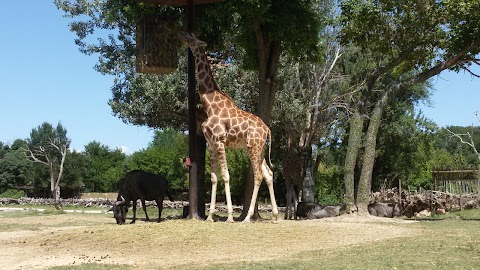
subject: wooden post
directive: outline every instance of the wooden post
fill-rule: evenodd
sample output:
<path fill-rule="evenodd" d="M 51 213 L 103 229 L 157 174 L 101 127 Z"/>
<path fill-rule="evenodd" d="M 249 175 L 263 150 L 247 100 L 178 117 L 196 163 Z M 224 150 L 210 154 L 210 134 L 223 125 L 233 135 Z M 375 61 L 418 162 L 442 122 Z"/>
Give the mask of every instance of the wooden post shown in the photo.
<path fill-rule="evenodd" d="M 399 198 L 400 210 L 403 215 L 403 211 L 404 209 L 403 210 L 402 197 L 402 188 L 401 177 L 399 177 Z"/>
<path fill-rule="evenodd" d="M 459 199 L 460 211 L 463 211 L 463 205 L 462 198 L 462 194 L 460 194 Z"/>
<path fill-rule="evenodd" d="M 196 98 L 195 65 L 195 60 L 193 54 L 189 48 L 188 51 L 188 112 L 189 120 L 188 118 L 189 138 L 189 154 L 191 164 L 189 172 L 189 219 L 200 219 L 198 212 L 198 192 L 197 194 L 198 186 L 198 159 L 196 143 L 197 122 L 196 111 Z M 188 0 L 186 8 L 187 16 L 187 31 L 191 33 L 194 29 L 194 24 L 193 20 L 194 16 L 194 0 Z"/>

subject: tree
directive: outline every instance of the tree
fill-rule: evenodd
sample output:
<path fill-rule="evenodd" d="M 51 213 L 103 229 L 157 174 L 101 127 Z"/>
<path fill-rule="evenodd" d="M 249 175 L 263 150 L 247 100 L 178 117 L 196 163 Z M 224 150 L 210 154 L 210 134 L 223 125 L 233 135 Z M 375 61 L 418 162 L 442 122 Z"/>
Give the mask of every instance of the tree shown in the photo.
<path fill-rule="evenodd" d="M 19 189 L 24 187 L 32 176 L 32 164 L 26 160 L 24 154 L 23 150 L 19 149 L 11 149 L 6 150 L 6 145 L 1 150 L 5 150 L 0 157 L 0 193 L 2 193 L 9 189 Z"/>
<path fill-rule="evenodd" d="M 67 136 L 67 130 L 59 122 L 55 129 L 51 124 L 44 122 L 43 124 L 33 129 L 30 133 L 30 138 L 27 139 L 27 145 L 25 150 L 25 156 L 32 162 L 41 164 L 47 166 L 50 177 L 50 191 L 55 201 L 55 205 L 59 208 L 60 189 L 59 185 L 62 177 L 66 155 L 70 144 L 70 140 Z"/>
<path fill-rule="evenodd" d="M 170 183 L 170 187 L 174 190 L 188 190 L 188 175 L 182 164 L 183 158 L 187 156 L 188 150 L 188 136 L 173 129 L 164 129 L 166 130 L 155 131 L 153 139 L 147 148 L 132 154 L 128 161 L 128 167 L 130 170 L 139 169 L 152 173 L 163 175 Z"/>
<path fill-rule="evenodd" d="M 398 186 L 399 181 L 404 184 L 413 188 L 427 188 L 431 181 L 431 168 L 429 164 L 435 156 L 431 155 L 435 152 L 434 143 L 434 134 L 437 129 L 436 125 L 424 117 L 420 114 L 415 114 L 414 107 L 414 99 L 409 100 L 400 100 L 390 106 L 385 111 L 383 118 L 383 122 L 379 130 L 376 159 L 373 171 L 372 190 L 378 190 L 382 187 L 389 188 Z"/>
<path fill-rule="evenodd" d="M 342 17 L 341 21 L 343 26 L 341 36 L 342 43 L 358 46 L 363 53 L 369 55 L 373 61 L 371 68 L 365 72 L 366 85 L 358 102 L 358 108 L 350 123 L 350 135 L 362 133 L 364 122 L 369 119 L 364 141 L 363 161 L 356 204 L 360 212 L 366 212 L 368 203 L 375 157 L 376 141 L 383 111 L 399 93 L 408 90 L 411 86 L 422 83 L 448 69 L 457 70 L 463 69 L 473 74 L 469 68 L 473 64 L 480 64 L 476 57 L 480 51 L 480 30 L 478 26 L 480 15 L 476 11 L 480 6 L 480 1 L 441 1 L 421 2 L 413 0 L 402 1 L 394 0 L 371 1 L 365 0 L 349 0 L 341 2 Z M 354 139 L 349 146 L 347 156 L 356 163 L 360 140 Z M 346 175 L 352 175 L 355 166 L 346 166 L 345 181 L 348 186 L 352 179 Z"/>
<path fill-rule="evenodd" d="M 65 11 L 67 17 L 79 19 L 70 24 L 71 28 L 78 35 L 77 43 L 85 54 L 100 53 L 100 59 L 96 69 L 103 74 L 110 74 L 116 77 L 112 91 L 113 97 L 110 103 L 114 112 L 126 122 L 160 128 L 170 127 L 182 130 L 186 128 L 186 93 L 185 89 L 186 79 L 180 72 L 165 76 L 145 75 L 135 73 L 135 53 L 134 32 L 135 22 L 145 13 L 156 13 L 175 18 L 181 23 L 182 15 L 181 9 L 162 6 L 153 7 L 132 2 L 118 1 L 96 2 L 55 0 L 57 7 Z M 320 18 L 314 6 L 317 1 L 269 1 L 245 0 L 243 1 L 229 1 L 212 5 L 197 6 L 197 13 L 207 16 L 197 16 L 197 29 L 205 34 L 201 37 L 211 44 L 227 44 L 226 49 L 217 50 L 213 55 L 225 57 L 226 61 L 242 63 L 246 67 L 258 71 L 258 96 L 255 107 L 259 116 L 268 124 L 276 92 L 276 75 L 280 56 L 283 52 L 295 55 L 301 59 L 315 59 Z M 99 29 L 116 30 L 115 34 L 100 38 L 98 44 L 89 44 L 85 39 Z M 253 176 L 246 193 L 249 197 L 253 188 Z M 244 198 L 244 209 L 248 209 L 250 198 Z"/>
<path fill-rule="evenodd" d="M 107 146 L 96 141 L 92 141 L 85 146 L 85 155 L 87 158 L 90 166 L 89 171 L 89 177 L 84 180 L 86 190 L 94 192 L 111 192 L 119 189 L 119 182 L 126 172 L 124 166 L 122 166 L 126 160 L 125 154 L 119 149 L 112 150 Z"/>
<path fill-rule="evenodd" d="M 92 191 L 88 189 L 85 190 L 85 182 L 83 181 L 90 179 L 91 176 L 90 171 L 92 168 L 91 163 L 85 153 L 74 150 L 75 151 L 68 151 L 66 156 L 63 177 L 64 181 L 62 181 L 61 186 L 64 187 L 68 186 L 68 187 L 76 189 L 81 189 L 84 191 Z"/>
<path fill-rule="evenodd" d="M 5 154 L 9 151 L 9 146 L 0 141 L 0 158 L 3 158 Z"/>

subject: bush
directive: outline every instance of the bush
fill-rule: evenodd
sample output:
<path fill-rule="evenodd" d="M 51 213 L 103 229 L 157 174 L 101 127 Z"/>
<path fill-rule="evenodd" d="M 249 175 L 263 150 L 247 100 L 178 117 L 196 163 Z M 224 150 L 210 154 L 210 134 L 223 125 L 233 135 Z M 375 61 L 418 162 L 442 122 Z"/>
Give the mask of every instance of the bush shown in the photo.
<path fill-rule="evenodd" d="M 17 199 L 25 196 L 25 194 L 23 190 L 13 189 L 7 189 L 6 191 L 0 194 L 0 198 L 10 198 Z"/>
<path fill-rule="evenodd" d="M 315 182 L 315 187 L 316 193 L 315 197 L 316 201 L 322 205 L 335 205 L 341 203 L 343 200 L 344 189 L 343 174 L 341 167 L 337 166 L 327 166 L 324 164 L 320 164 L 316 177 Z"/>

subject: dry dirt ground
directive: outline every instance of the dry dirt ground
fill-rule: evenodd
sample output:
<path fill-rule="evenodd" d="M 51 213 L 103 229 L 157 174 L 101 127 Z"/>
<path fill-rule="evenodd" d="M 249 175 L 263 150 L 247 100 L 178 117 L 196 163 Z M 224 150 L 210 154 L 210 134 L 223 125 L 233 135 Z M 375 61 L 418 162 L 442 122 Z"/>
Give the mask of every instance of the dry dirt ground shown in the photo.
<path fill-rule="evenodd" d="M 390 239 L 400 237 L 411 237 L 420 233 L 407 221 L 367 216 L 358 216 L 346 215 L 334 218 L 296 221 L 290 220 L 281 220 L 276 224 L 264 221 L 245 224 L 238 222 L 231 224 L 220 222 L 211 223 L 203 221 L 174 219 L 169 219 L 159 223 L 139 221 L 135 224 L 119 226 L 115 224 L 112 214 L 85 214 L 73 213 L 22 217 L 18 218 L 4 217 L 0 210 L 0 268 L 4 270 L 11 269 L 44 269 L 52 266 L 65 265 L 76 265 L 84 263 L 95 263 L 128 265 L 133 269 L 187 268 L 209 265 L 222 262 L 250 262 L 280 259 L 307 251 L 341 248 L 346 246 Z"/>

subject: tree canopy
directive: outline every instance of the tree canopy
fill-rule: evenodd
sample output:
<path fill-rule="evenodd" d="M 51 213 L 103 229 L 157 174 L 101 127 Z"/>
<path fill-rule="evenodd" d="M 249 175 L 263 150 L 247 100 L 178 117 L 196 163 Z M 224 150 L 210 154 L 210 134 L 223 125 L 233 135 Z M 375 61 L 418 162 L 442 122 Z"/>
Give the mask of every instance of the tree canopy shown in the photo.
<path fill-rule="evenodd" d="M 362 133 L 364 122 L 368 120 L 368 127 L 366 132 L 357 201 L 360 211 L 366 211 L 366 205 L 369 200 L 375 156 L 377 136 L 384 110 L 399 97 L 414 86 L 424 83 L 429 79 L 447 69 L 456 70 L 463 69 L 471 73 L 469 67 L 473 64 L 480 64 L 476 58 L 480 51 L 480 34 L 478 26 L 479 16 L 475 11 L 480 5 L 480 1 L 432 1 L 428 2 L 388 0 L 377 1 L 362 0 L 342 0 L 340 6 L 342 11 L 341 20 L 342 29 L 340 37 L 342 44 L 358 47 L 362 53 L 370 56 L 371 64 L 366 67 L 362 76 L 365 86 L 357 104 L 357 111 L 350 123 L 350 135 Z M 352 191 L 355 165 L 362 140 L 354 139 L 349 144 L 347 155 L 345 184 Z M 350 190 L 347 197 L 350 205 L 354 199 Z M 361 134 L 353 137 L 360 138 Z"/>
<path fill-rule="evenodd" d="M 295 129 L 302 140 L 313 145 L 316 200 L 324 202 L 339 202 L 345 193 L 348 202 L 354 202 L 350 192 L 359 181 L 360 202 L 365 201 L 370 191 L 384 185 L 394 185 L 401 179 L 403 185 L 413 188 L 430 188 L 432 168 L 462 168 L 479 166 L 473 151 L 445 129 L 441 129 L 414 110 L 415 102 L 428 99 L 430 88 L 429 79 L 445 70 L 472 72 L 471 66 L 479 64 L 479 1 L 354 0 L 334 1 L 273 1 L 242 0 L 196 6 L 196 30 L 207 43 L 208 54 L 219 86 L 232 97 L 240 108 L 256 113 L 268 122 L 273 132 L 273 163 L 279 163 L 287 148 L 287 130 Z M 184 11 L 180 8 L 150 5 L 125 0 L 85 1 L 55 0 L 57 7 L 66 13 L 81 53 L 98 55 L 97 71 L 115 77 L 110 104 L 115 115 L 125 122 L 157 128 L 150 146 L 129 156 L 116 149 L 111 149 L 97 141 L 90 142 L 81 152 L 67 150 L 63 185 L 83 187 L 85 191 L 116 191 L 121 178 L 128 170 L 141 169 L 165 175 L 175 189 L 185 191 L 188 184 L 186 172 L 179 161 L 186 155 L 187 144 L 184 132 L 187 127 L 186 78 L 185 53 L 179 53 L 179 69 L 168 75 L 138 74 L 135 69 L 135 23 L 146 14 L 159 14 L 174 20 L 179 30 L 184 26 Z M 52 126 L 49 132 L 33 132 L 23 145 L 21 140 L 10 145 L 0 144 L 0 192 L 22 186 L 45 186 L 49 170 L 20 160 L 21 148 L 40 143 L 51 135 L 63 133 Z M 229 151 L 228 156 L 232 178 L 242 179 L 231 183 L 233 195 L 241 198 L 248 173 L 248 160 L 243 152 Z M 475 145 L 479 145 L 477 127 L 446 127 L 457 135 L 472 132 Z M 281 169 L 277 165 L 274 176 L 281 177 Z M 282 192 L 283 187 L 278 180 L 277 192 Z"/>

